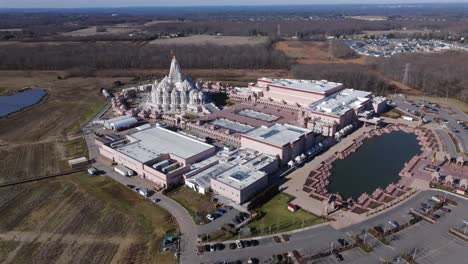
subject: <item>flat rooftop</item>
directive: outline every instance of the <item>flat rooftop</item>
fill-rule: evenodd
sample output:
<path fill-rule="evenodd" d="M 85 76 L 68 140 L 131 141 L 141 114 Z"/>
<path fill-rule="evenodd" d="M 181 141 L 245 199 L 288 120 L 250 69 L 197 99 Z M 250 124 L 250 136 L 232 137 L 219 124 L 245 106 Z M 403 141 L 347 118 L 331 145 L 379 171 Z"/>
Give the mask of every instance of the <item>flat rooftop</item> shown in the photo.
<path fill-rule="evenodd" d="M 235 131 L 235 132 L 244 133 L 253 129 L 254 127 L 252 126 L 228 119 L 224 118 L 218 118 L 214 120 L 209 123 L 220 127 L 229 129 Z"/>
<path fill-rule="evenodd" d="M 252 150 L 244 149 L 246 150 L 240 150 L 235 154 L 228 157 L 217 155 L 199 163 L 193 164 L 191 167 L 191 171 L 187 173 L 186 180 L 188 181 L 195 182 L 206 188 L 212 179 L 215 179 L 228 185 L 236 189 L 240 190 L 252 184 L 261 178 L 267 176 L 267 174 L 261 170 L 276 160 L 275 158 Z"/>
<path fill-rule="evenodd" d="M 331 114 L 331 115 L 340 116 L 344 114 L 350 110 L 359 108 L 366 102 L 372 98 L 368 97 L 373 93 L 365 91 L 350 89 L 345 89 L 341 91 L 320 100 L 309 105 L 309 109 L 311 112 Z"/>
<path fill-rule="evenodd" d="M 276 124 L 269 127 L 262 126 L 255 129 L 243 135 L 248 138 L 252 138 L 264 142 L 280 147 L 282 147 L 287 144 L 297 141 L 302 136 L 313 131 L 307 129 L 286 124 L 282 125 Z"/>
<path fill-rule="evenodd" d="M 214 148 L 214 146 L 205 143 L 180 134 L 161 127 L 153 127 L 137 132 L 128 135 L 132 142 L 116 149 L 116 150 L 141 162 L 144 163 L 154 159 L 163 154 L 171 154 L 183 159 L 187 159 L 209 149 Z"/>
<path fill-rule="evenodd" d="M 237 113 L 239 114 L 239 115 L 252 118 L 258 120 L 264 121 L 267 122 L 271 122 L 276 120 L 280 117 L 262 112 L 249 109 L 243 109 Z"/>
<path fill-rule="evenodd" d="M 305 92 L 309 92 L 322 94 L 326 94 L 332 90 L 342 86 L 342 83 L 331 82 L 326 80 L 311 80 L 289 79 L 280 79 L 264 78 L 260 78 L 259 81 L 264 81 L 268 82 L 273 85 L 282 87 L 296 90 Z"/>

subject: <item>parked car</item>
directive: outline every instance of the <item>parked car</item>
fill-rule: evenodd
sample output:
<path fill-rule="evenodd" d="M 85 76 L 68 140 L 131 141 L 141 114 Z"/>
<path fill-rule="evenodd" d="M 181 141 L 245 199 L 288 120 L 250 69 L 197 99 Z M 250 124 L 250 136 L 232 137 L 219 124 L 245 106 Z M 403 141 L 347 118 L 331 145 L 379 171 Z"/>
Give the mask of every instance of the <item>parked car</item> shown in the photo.
<path fill-rule="evenodd" d="M 134 189 L 135 187 L 135 185 L 127 184 L 126 186 L 131 189 Z"/>
<path fill-rule="evenodd" d="M 444 207 L 442 207 L 441 210 L 447 213 L 450 213 L 451 211 L 451 209 Z"/>
<path fill-rule="evenodd" d="M 258 246 L 259 245 L 259 241 L 257 240 L 250 240 L 252 246 Z"/>
<path fill-rule="evenodd" d="M 211 245 L 208 244 L 204 245 L 204 251 L 208 251 L 206 252 L 210 251 L 210 246 Z"/>
<path fill-rule="evenodd" d="M 345 239 L 341 238 L 340 238 L 337 240 L 339 244 L 343 247 L 345 247 L 349 245 L 349 244 Z"/>
<path fill-rule="evenodd" d="M 216 249 L 214 244 L 211 244 L 210 247 L 210 251 L 215 251 Z"/>
<path fill-rule="evenodd" d="M 343 256 L 339 253 L 336 252 L 334 253 L 333 254 L 336 260 L 340 262 L 344 261 L 344 260 Z"/>
<path fill-rule="evenodd" d="M 215 249 L 218 251 L 220 251 L 224 249 L 225 247 L 225 245 L 221 243 L 216 243 L 215 245 Z"/>
<path fill-rule="evenodd" d="M 242 241 L 238 240 L 235 241 L 237 242 L 235 242 L 237 246 L 238 249 L 240 249 L 244 247 Z"/>
<path fill-rule="evenodd" d="M 218 209 L 218 211 L 217 209 L 215 213 L 222 215 L 226 213 L 226 210 L 222 209 Z"/>
<path fill-rule="evenodd" d="M 213 215 L 209 214 L 208 215 L 207 213 L 206 218 L 211 221 L 215 220 L 215 217 Z"/>
<path fill-rule="evenodd" d="M 236 249 L 237 247 L 236 243 L 230 243 L 229 246 L 230 249 Z"/>
<path fill-rule="evenodd" d="M 242 241 L 245 247 L 250 247 L 251 246 L 251 242 L 248 240 L 244 240 L 246 241 Z"/>
<path fill-rule="evenodd" d="M 399 223 L 393 220 L 387 222 L 389 223 L 389 224 L 395 228 L 398 228 L 400 226 Z"/>
<path fill-rule="evenodd" d="M 156 203 L 160 202 L 161 200 L 158 198 L 153 198 L 152 201 Z"/>

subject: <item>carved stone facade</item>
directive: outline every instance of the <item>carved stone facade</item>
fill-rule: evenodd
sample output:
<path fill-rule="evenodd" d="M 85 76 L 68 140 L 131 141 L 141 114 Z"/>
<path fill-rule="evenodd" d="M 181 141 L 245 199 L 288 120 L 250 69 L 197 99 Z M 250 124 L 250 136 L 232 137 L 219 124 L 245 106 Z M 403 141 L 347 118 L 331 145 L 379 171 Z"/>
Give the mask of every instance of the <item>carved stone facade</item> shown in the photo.
<path fill-rule="evenodd" d="M 191 79 L 182 75 L 180 67 L 175 57 L 172 60 L 169 74 L 162 79 L 158 84 L 157 80 L 152 86 L 151 97 L 151 103 L 150 105 L 163 112 L 181 112 L 183 111 L 200 112 L 202 108 L 201 107 L 204 103 L 204 95 L 200 86 Z"/>

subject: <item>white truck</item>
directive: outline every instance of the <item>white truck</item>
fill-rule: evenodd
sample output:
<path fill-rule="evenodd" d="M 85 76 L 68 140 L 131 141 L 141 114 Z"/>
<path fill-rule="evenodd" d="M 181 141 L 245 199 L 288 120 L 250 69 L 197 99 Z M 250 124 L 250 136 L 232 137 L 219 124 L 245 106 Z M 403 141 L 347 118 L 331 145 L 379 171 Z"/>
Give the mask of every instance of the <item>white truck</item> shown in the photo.
<path fill-rule="evenodd" d="M 134 175 L 134 173 L 131 169 L 125 168 L 127 167 L 121 166 L 119 165 L 114 168 L 114 172 L 115 171 L 123 176 L 129 177 Z"/>

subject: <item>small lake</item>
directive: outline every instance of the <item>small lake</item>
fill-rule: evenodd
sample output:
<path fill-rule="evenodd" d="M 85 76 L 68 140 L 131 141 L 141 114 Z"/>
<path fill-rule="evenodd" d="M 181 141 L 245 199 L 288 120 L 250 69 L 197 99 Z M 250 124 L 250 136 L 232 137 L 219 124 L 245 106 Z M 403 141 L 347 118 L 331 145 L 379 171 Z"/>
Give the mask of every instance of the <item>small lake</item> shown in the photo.
<path fill-rule="evenodd" d="M 40 102 L 43 97 L 46 96 L 47 92 L 45 89 L 39 88 L 33 88 L 31 89 L 25 90 L 17 93 L 13 95 L 0 96 L 0 117 L 3 117 L 15 112 L 20 111 L 20 110 L 31 106 Z"/>
<path fill-rule="evenodd" d="M 385 188 L 391 183 L 397 183 L 400 179 L 399 172 L 403 169 L 405 161 L 406 163 L 414 156 L 421 153 L 421 148 L 418 142 L 415 134 L 398 131 L 388 133 L 365 140 L 359 149 L 344 159 L 335 161 L 329 178 L 330 182 L 327 188 L 330 193 L 338 193 L 345 199 L 352 198 L 357 199 L 361 194 L 366 192 L 370 194 L 379 187 Z"/>

